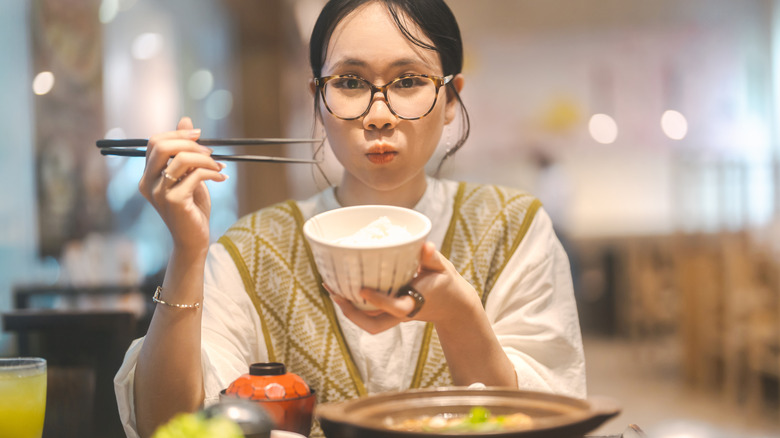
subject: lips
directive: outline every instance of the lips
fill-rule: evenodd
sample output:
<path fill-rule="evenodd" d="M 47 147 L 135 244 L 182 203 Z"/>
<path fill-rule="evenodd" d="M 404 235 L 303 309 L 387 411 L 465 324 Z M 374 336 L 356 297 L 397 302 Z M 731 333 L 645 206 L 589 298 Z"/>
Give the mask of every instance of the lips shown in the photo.
<path fill-rule="evenodd" d="M 394 148 L 388 145 L 384 144 L 378 144 L 371 147 L 366 154 L 369 161 L 375 164 L 385 164 L 391 162 L 395 157 L 398 153 Z"/>

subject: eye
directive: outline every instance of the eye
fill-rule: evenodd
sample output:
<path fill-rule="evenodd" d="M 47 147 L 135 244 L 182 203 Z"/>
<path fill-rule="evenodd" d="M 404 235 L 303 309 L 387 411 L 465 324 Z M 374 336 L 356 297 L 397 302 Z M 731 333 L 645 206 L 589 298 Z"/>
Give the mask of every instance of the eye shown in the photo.
<path fill-rule="evenodd" d="M 424 86 L 426 79 L 422 77 L 416 76 L 411 76 L 407 77 L 403 77 L 394 84 L 394 87 L 403 89 L 416 88 L 414 87 Z"/>
<path fill-rule="evenodd" d="M 365 82 L 361 79 L 350 77 L 345 77 L 341 78 L 337 78 L 331 81 L 332 85 L 337 88 L 341 89 L 345 89 L 354 90 L 366 88 Z"/>

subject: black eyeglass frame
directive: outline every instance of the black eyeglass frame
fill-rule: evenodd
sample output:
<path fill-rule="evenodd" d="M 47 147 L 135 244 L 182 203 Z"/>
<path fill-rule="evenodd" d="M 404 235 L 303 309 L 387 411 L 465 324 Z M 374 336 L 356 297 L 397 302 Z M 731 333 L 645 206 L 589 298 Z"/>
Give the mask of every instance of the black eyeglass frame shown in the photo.
<path fill-rule="evenodd" d="M 314 78 L 314 84 L 318 89 L 323 102 L 326 108 L 333 116 L 342 120 L 356 120 L 362 118 L 369 112 L 373 102 L 373 96 L 378 92 L 382 93 L 388 108 L 392 114 L 401 119 L 406 120 L 418 120 L 426 116 L 432 111 L 436 104 L 440 88 L 450 83 L 455 75 L 448 75 L 443 77 L 423 74 L 405 75 L 394 79 L 385 85 L 378 86 L 359 76 L 350 74 L 344 75 L 336 75 Z M 394 111 L 387 96 L 387 91 L 390 86 L 400 81 L 409 78 L 424 78 L 433 81 L 435 88 L 435 93 L 433 102 L 428 110 L 420 116 L 416 117 L 404 117 Z M 324 94 L 324 87 L 328 81 L 340 78 L 349 78 L 359 80 L 367 84 L 371 91 L 370 98 L 367 106 L 364 112 L 356 117 L 346 118 L 335 114 L 328 104 Z"/>

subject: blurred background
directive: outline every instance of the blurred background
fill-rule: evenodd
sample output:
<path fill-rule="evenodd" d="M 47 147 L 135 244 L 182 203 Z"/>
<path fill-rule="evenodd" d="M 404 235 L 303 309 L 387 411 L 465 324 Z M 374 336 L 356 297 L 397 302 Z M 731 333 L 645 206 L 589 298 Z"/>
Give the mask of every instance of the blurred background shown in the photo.
<path fill-rule="evenodd" d="M 501 184 L 528 189 L 543 201 L 570 256 L 587 355 L 590 394 L 616 397 L 624 407 L 623 413 L 596 433 L 619 434 L 631 422 L 657 437 L 739 437 L 780 436 L 780 149 L 777 124 L 780 96 L 780 0 L 656 0 L 648 2 L 617 0 L 448 0 L 462 28 L 466 54 L 463 99 L 471 116 L 471 138 L 441 172 L 444 178 Z M 323 0 L 5 0 L 0 3 L 0 125 L 6 139 L 0 147 L 0 309 L 3 316 L 0 356 L 39 354 L 50 360 L 46 436 L 122 436 L 110 382 L 131 339 L 144 334 L 151 310 L 151 296 L 164 271 L 170 246 L 165 226 L 136 191 L 144 160 L 101 156 L 94 144 L 98 138 L 142 138 L 174 128 L 180 116 L 189 115 L 205 137 L 309 137 L 323 134 L 314 125 L 307 52 L 309 34 Z M 280 200 L 307 197 L 339 179 L 339 166 L 326 147 L 321 173 L 307 165 L 228 164 L 229 181 L 211 185 L 214 240 L 239 216 Z M 311 158 L 310 146 L 270 147 L 268 154 Z M 458 135 L 455 128 L 443 134 L 441 151 Z"/>

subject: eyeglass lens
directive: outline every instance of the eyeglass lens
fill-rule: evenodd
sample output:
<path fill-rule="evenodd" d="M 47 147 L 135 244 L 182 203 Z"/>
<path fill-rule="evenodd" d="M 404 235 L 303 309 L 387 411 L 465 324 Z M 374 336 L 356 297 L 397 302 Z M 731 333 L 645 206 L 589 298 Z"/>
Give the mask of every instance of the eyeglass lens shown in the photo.
<path fill-rule="evenodd" d="M 436 99 L 436 85 L 432 79 L 424 77 L 403 77 L 393 82 L 387 87 L 386 94 L 388 106 L 401 118 L 418 118 L 426 114 L 434 104 Z M 323 88 L 323 96 L 331 112 L 338 117 L 350 119 L 359 117 L 366 112 L 372 101 L 372 87 L 367 81 L 358 78 L 346 77 L 339 77 L 326 82 Z"/>

